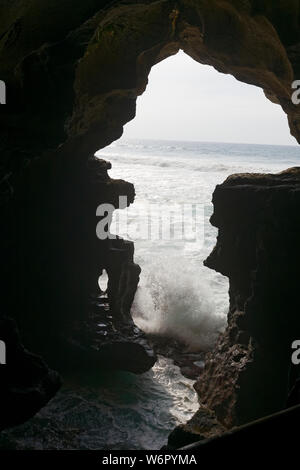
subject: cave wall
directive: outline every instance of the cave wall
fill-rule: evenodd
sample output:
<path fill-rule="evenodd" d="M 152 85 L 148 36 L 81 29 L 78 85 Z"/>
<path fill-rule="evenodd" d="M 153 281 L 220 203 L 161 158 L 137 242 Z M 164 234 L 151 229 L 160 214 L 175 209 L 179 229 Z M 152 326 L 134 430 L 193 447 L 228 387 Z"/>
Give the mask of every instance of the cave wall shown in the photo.
<path fill-rule="evenodd" d="M 300 228 L 299 205 L 300 168 L 296 167 L 275 175 L 245 174 L 231 176 L 221 185 L 217 186 L 213 196 L 214 210 L 211 223 L 219 229 L 217 244 L 204 264 L 227 276 L 230 281 L 230 307 L 227 330 L 220 338 L 214 350 L 208 356 L 204 373 L 195 385 L 202 404 L 214 411 L 219 421 L 229 428 L 269 415 L 286 408 L 289 392 L 298 374 L 297 367 L 292 367 L 292 342 L 300 336 L 299 266 L 300 254 L 298 241 Z"/>
<path fill-rule="evenodd" d="M 67 328 L 72 318 L 82 318 L 90 290 L 109 253 L 106 245 L 95 238 L 96 207 L 103 202 L 108 202 L 121 192 L 129 190 L 127 182 L 115 183 L 109 179 L 94 181 L 94 171 L 89 166 L 93 153 L 121 136 L 124 124 L 135 117 L 136 98 L 146 89 L 149 71 L 153 65 L 181 49 L 198 62 L 211 65 L 222 73 L 230 73 L 240 80 L 263 88 L 268 98 L 280 104 L 287 115 L 292 135 L 300 142 L 300 110 L 291 101 L 291 82 L 298 78 L 300 54 L 299 22 L 300 0 L 276 1 L 239 0 L 121 1 L 109 2 L 96 0 L 72 1 L 4 0 L 0 6 L 0 79 L 5 81 L 7 88 L 7 105 L 0 107 L 1 139 L 0 192 L 3 226 L 1 242 L 2 267 L 1 271 L 2 301 L 1 314 L 16 319 L 25 345 L 37 352 L 47 341 L 49 330 L 55 335 Z M 127 314 L 134 294 L 133 287 L 124 297 Z"/>

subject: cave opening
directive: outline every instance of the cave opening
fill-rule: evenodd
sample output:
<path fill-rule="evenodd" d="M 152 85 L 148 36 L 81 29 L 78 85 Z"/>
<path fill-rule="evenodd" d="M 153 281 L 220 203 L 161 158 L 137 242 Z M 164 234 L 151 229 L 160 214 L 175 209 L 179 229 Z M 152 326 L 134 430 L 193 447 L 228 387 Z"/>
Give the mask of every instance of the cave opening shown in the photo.
<path fill-rule="evenodd" d="M 16 319 L 29 349 L 40 353 L 53 368 L 53 354 L 63 361 L 63 355 L 53 350 L 52 334 L 69 351 L 77 372 L 79 350 L 85 367 L 97 372 L 98 388 L 80 390 L 64 389 L 23 435 L 28 438 L 24 448 L 61 446 L 104 449 L 161 448 L 174 425 L 185 422 L 199 406 L 190 381 L 185 382 L 167 359 L 149 371 L 155 359 L 146 354 L 142 368 L 139 362 L 141 349 L 149 353 L 147 342 L 129 341 L 126 348 L 126 327 L 99 323 L 95 336 L 88 316 L 94 308 L 106 317 L 107 311 L 128 317 L 140 272 L 133 260 L 133 242 L 118 239 L 108 245 L 95 240 L 95 204 L 114 201 L 124 190 L 132 203 L 133 185 L 108 177 L 109 163 L 99 163 L 93 168 L 87 168 L 87 159 L 101 147 L 100 156 L 113 162 L 112 174 L 136 183 L 136 203 L 130 206 L 129 225 L 134 228 L 138 201 L 153 200 L 154 206 L 204 199 L 204 220 L 209 236 L 203 238 L 214 247 L 216 230 L 207 223 L 212 210 L 210 199 L 216 181 L 210 176 L 221 172 L 223 181 L 229 166 L 231 171 L 266 169 L 292 166 L 296 160 L 293 148 L 283 147 L 244 145 L 239 134 L 239 144 L 231 144 L 249 111 L 239 108 L 240 121 L 229 126 L 229 113 L 234 107 L 232 100 L 222 105 L 219 85 L 214 86 L 209 105 L 213 119 L 212 130 L 218 127 L 218 139 L 209 135 L 181 135 L 179 131 L 194 127 L 188 120 L 197 104 L 193 92 L 185 123 L 178 126 L 179 89 L 172 90 L 168 108 L 174 112 L 160 123 L 165 97 L 156 104 L 155 120 L 147 129 L 161 128 L 162 134 L 148 135 L 148 144 L 118 142 L 124 125 L 134 118 L 136 99 L 145 89 L 150 69 L 158 63 L 163 67 L 180 48 L 201 64 L 207 64 L 248 84 L 260 87 L 270 100 L 279 104 L 288 116 L 291 133 L 299 139 L 299 109 L 291 101 L 291 82 L 299 70 L 298 24 L 281 14 L 283 3 L 276 11 L 281 20 L 275 21 L 270 1 L 266 11 L 243 1 L 213 1 L 197 2 L 182 0 L 177 5 L 170 1 L 114 3 L 78 27 L 69 24 L 58 42 L 44 42 L 48 22 L 38 21 L 32 30 L 32 22 L 18 20 L 1 37 L 8 44 L 3 56 L 13 65 L 11 74 L 7 68 L 8 84 L 25 105 L 26 114 L 12 109 L 11 123 L 17 130 L 24 121 L 37 123 L 35 135 L 30 137 L 26 126 L 13 150 L 17 153 L 3 170 L 13 169 L 12 185 L 17 186 L 14 164 L 19 155 L 24 168 L 24 177 L 18 190 L 15 218 L 21 224 L 26 219 L 28 223 L 15 242 L 19 252 L 29 255 L 18 264 L 19 284 Z M 227 261 L 235 255 L 237 274 L 230 279 L 236 289 L 231 296 L 239 308 L 245 305 L 249 263 L 244 264 L 243 252 L 255 253 L 254 220 L 247 219 L 248 210 L 258 202 L 268 221 L 260 227 L 259 248 L 264 247 L 261 253 L 256 294 L 246 314 L 251 327 L 241 332 L 232 321 L 229 341 L 225 334 L 221 352 L 198 386 L 197 392 L 210 410 L 217 410 L 217 418 L 228 427 L 245 422 L 280 408 L 285 391 L 286 363 L 280 365 L 280 335 L 284 326 L 288 341 L 290 332 L 281 314 L 288 310 L 290 323 L 297 326 L 298 280 L 299 253 L 295 252 L 299 230 L 297 217 L 299 201 L 292 185 L 299 187 L 299 176 L 295 170 L 279 178 L 285 188 L 279 199 L 275 177 L 260 177 L 262 199 L 258 201 L 256 187 L 250 177 L 236 178 L 228 189 L 235 191 L 241 181 L 243 186 L 235 201 L 247 193 L 249 202 L 237 213 L 223 197 L 223 186 L 218 193 L 218 203 L 234 224 L 220 224 L 230 239 L 226 247 Z M 123 238 L 135 240 L 137 260 L 142 267 L 141 282 L 133 309 L 146 329 L 158 308 L 161 312 L 155 327 L 161 330 L 166 311 L 180 313 L 168 316 L 164 331 L 183 334 L 185 338 L 193 333 L 197 344 L 203 330 L 210 331 L 206 316 L 201 324 L 194 323 L 187 330 L 182 311 L 193 317 L 209 290 L 201 284 L 215 273 L 205 268 L 196 243 L 188 238 L 185 243 L 159 239 L 150 246 L 125 230 Z M 109 302 L 96 299 L 92 306 L 86 302 L 90 288 L 105 267 Z M 99 374 L 100 358 L 108 368 L 147 373 L 136 376 L 125 373 Z M 250 372 L 241 386 L 231 369 L 241 369 L 247 362 Z M 248 361 L 252 345 L 247 349 L 250 333 L 257 341 L 256 362 Z M 281 143 L 279 129 L 271 124 L 267 143 Z M 199 116 L 198 128 L 208 129 L 208 109 Z M 178 133 L 167 136 L 164 125 L 174 120 Z M 262 126 L 255 109 L 248 131 Z M 223 127 L 231 127 L 233 137 L 221 138 Z M 212 285 L 219 294 L 224 280 L 221 276 Z M 190 353 L 198 372 L 204 362 Z M 52 346 L 48 358 L 40 347 L 44 344 Z M 5 297 L 15 292 L 15 272 L 12 268 L 13 287 Z M 56 443 L 46 429 L 51 427 L 58 438 Z M 211 190 L 200 194 L 201 186 L 211 185 Z M 15 247 L 13 243 L 7 251 L 7 261 Z M 45 276 L 40 274 L 40 259 L 45 267 Z M 288 230 L 278 222 L 289 219 Z M 197 421 L 195 428 L 198 436 L 203 430 Z M 48 226 L 53 224 L 53 238 L 48 235 Z M 209 311 L 209 303 L 203 302 L 203 311 Z M 199 165 L 199 154 L 208 158 Z M 227 141 L 212 146 L 211 140 Z M 33 162 L 27 170 L 27 155 Z M 28 47 L 24 38 L 33 37 Z M 142 304 L 147 310 L 137 315 Z M 289 217 L 283 212 L 290 204 Z M 277 234 L 268 228 L 280 227 Z M 125 324 L 135 335 L 135 327 Z M 267 353 L 260 343 L 268 343 Z M 62 427 L 57 429 L 57 415 Z M 276 248 L 282 247 L 278 258 Z M 223 245 L 217 247 L 223 255 Z M 243 239 L 249 228 L 250 236 Z M 280 387 L 273 387 L 277 379 Z"/>
<path fill-rule="evenodd" d="M 261 88 L 237 81 L 233 76 L 221 74 L 211 67 L 200 64 L 181 51 L 152 67 L 147 88 L 138 100 L 136 118 L 126 125 L 123 137 L 97 152 L 96 156 L 112 163 L 111 177 L 125 180 L 134 184 L 136 195 L 134 203 L 126 209 L 115 211 L 112 226 L 114 232 L 135 244 L 135 259 L 142 269 L 131 312 L 135 323 L 146 333 L 159 357 L 172 361 L 180 369 L 180 373 L 191 381 L 200 380 L 205 364 L 206 353 L 213 348 L 219 335 L 226 328 L 229 309 L 229 283 L 227 277 L 202 265 L 216 244 L 217 230 L 209 222 L 213 212 L 212 197 L 215 187 L 234 173 L 275 173 L 297 164 L 298 152 L 294 138 L 289 135 L 288 123 L 282 108 L 266 99 Z M 196 228 L 203 231 L 203 240 L 184 239 L 176 240 L 151 237 L 152 229 L 147 230 L 148 238 L 142 228 L 154 219 L 157 225 L 163 222 L 164 213 L 160 207 L 171 206 L 182 207 L 186 202 L 202 206 L 203 223 Z M 162 376 L 167 380 L 164 384 L 166 394 L 173 396 L 174 377 L 171 363 L 159 361 L 154 367 L 154 380 L 160 383 Z M 188 416 L 193 408 L 193 395 L 187 410 L 181 401 L 182 410 Z M 181 218 L 171 220 L 172 229 L 183 222 Z M 169 411 L 173 414 L 173 408 L 170 404 Z"/>
<path fill-rule="evenodd" d="M 167 339 L 166 343 L 160 342 L 157 352 L 172 357 L 185 375 L 193 380 L 200 375 L 206 360 L 201 351 L 210 349 L 216 340 L 216 334 L 225 326 L 228 307 L 228 283 L 226 289 L 224 277 L 205 268 L 202 264 L 204 257 L 188 243 L 171 246 L 170 241 L 150 245 L 133 237 L 128 236 L 128 228 L 134 227 L 139 202 L 153 199 L 153 203 L 164 204 L 178 200 L 178 193 L 183 198 L 181 203 L 194 197 L 198 203 L 199 180 L 209 190 L 200 195 L 204 202 L 204 230 L 208 227 L 207 256 L 215 243 L 216 231 L 208 222 L 212 211 L 211 196 L 216 184 L 222 182 L 228 174 L 239 172 L 267 171 L 283 169 L 287 166 L 286 155 L 290 164 L 296 160 L 295 147 L 284 147 L 284 158 L 282 158 L 282 148 L 260 144 L 274 143 L 274 125 L 270 116 L 274 117 L 275 104 L 267 103 L 260 90 L 260 99 L 272 108 L 272 112 L 261 120 L 269 127 L 263 129 L 264 139 L 256 145 L 256 139 L 246 145 L 243 138 L 236 144 L 231 143 L 235 139 L 235 130 L 224 142 L 210 143 L 219 140 L 223 123 L 229 119 L 216 96 L 220 89 L 215 86 L 209 106 L 215 105 L 214 126 L 216 129 L 216 116 L 220 115 L 218 138 L 204 137 L 199 150 L 199 136 L 193 138 L 170 134 L 168 142 L 160 135 L 162 145 L 156 146 L 152 135 L 148 135 L 148 145 L 142 142 L 126 143 L 126 137 L 118 141 L 124 125 L 134 118 L 136 96 L 141 95 L 146 98 L 147 93 L 143 94 L 150 69 L 158 61 L 162 66 L 179 56 L 161 61 L 178 51 L 178 44 L 160 44 L 150 49 L 148 43 L 143 52 L 133 50 L 129 70 L 122 83 L 122 78 L 116 79 L 109 86 L 100 82 L 104 89 L 103 94 L 90 102 L 91 114 L 98 126 L 91 125 L 87 132 L 84 126 L 85 110 L 89 108 L 85 101 L 76 123 L 94 152 L 96 141 L 102 140 L 101 149 L 96 155 L 113 163 L 110 176 L 135 183 L 136 201 L 130 206 L 125 231 L 119 235 L 135 242 L 135 259 L 142 267 L 142 278 L 136 294 L 132 310 L 134 320 L 149 336 L 162 331 Z M 183 404 L 181 391 L 182 379 L 168 361 L 156 363 L 150 375 L 150 403 L 155 402 L 155 409 L 165 405 L 166 419 L 174 418 L 174 403 L 180 408 L 181 416 L 175 416 L 175 421 L 179 424 L 194 413 L 196 395 L 187 393 L 191 390 L 191 381 L 184 384 L 185 399 Z M 215 65 L 217 70 L 234 75 L 244 82 L 264 88 L 269 97 L 275 102 L 278 85 L 272 74 L 263 74 L 254 69 L 236 68 L 234 61 L 220 63 L 214 55 L 202 57 L 202 35 L 197 31 L 198 38 L 194 44 L 194 36 L 186 47 L 197 61 Z M 190 347 L 185 353 L 190 358 L 187 363 L 174 355 L 175 347 L 168 351 L 169 337 L 186 341 Z M 224 292 L 219 304 L 222 310 L 221 325 L 217 317 L 211 322 L 215 309 L 207 300 L 207 292 L 213 287 L 214 293 Z M 104 28 L 102 32 L 108 42 L 114 38 L 118 38 L 118 29 L 109 25 L 109 29 Z M 173 113 L 178 105 L 178 90 L 170 90 Z M 159 126 L 156 116 L 161 113 L 162 98 L 157 106 L 154 122 L 148 128 L 154 129 Z M 241 95 L 237 101 L 239 107 L 238 114 L 245 116 L 252 97 L 248 99 L 245 109 L 241 110 Z M 258 129 L 256 109 L 247 130 Z M 195 159 L 199 151 L 207 157 L 200 168 Z M 112 243 L 113 252 L 120 250 L 122 243 L 118 240 Z M 207 113 L 203 112 L 203 129 L 207 128 Z M 79 84 L 79 89 L 84 97 L 84 78 Z M 161 386 L 158 395 L 153 390 L 153 384 Z M 108 271 L 108 286 L 115 273 Z M 204 314 L 199 323 L 199 304 Z M 155 427 L 160 428 L 159 416 L 155 415 L 156 420 Z M 224 106 L 226 110 L 231 109 L 233 105 L 232 101 Z M 233 129 L 242 124 L 242 120 L 234 122 Z M 104 130 L 100 136 L 94 130 L 99 128 Z M 93 60 L 93 50 L 86 61 Z M 183 151 L 188 154 L 181 160 Z M 100 78 L 95 72 L 95 82 Z M 113 75 L 117 71 L 112 64 Z M 144 435 L 149 447 L 148 435 Z M 177 162 L 173 154 L 177 151 Z M 195 66 L 199 69 L 199 63 L 194 62 Z M 183 312 L 189 317 L 182 318 Z M 120 78 L 123 64 L 121 60 Z M 276 139 L 280 136 L 276 129 Z M 140 419 L 144 411 L 142 405 Z M 277 144 L 284 143 L 278 139 Z"/>
<path fill-rule="evenodd" d="M 121 139 L 98 151 L 96 155 L 112 163 L 111 178 L 121 178 L 134 184 L 136 193 L 135 203 L 128 207 L 124 218 L 124 209 L 114 212 L 113 226 L 120 236 L 133 241 L 135 245 L 135 259 L 142 269 L 140 281 L 133 305 L 132 312 L 135 322 L 151 336 L 163 336 L 184 346 L 188 352 L 204 352 L 212 348 L 220 332 L 224 330 L 229 307 L 228 286 L 227 278 L 203 265 L 204 261 L 213 249 L 216 242 L 217 230 L 208 222 L 213 212 L 212 195 L 217 184 L 221 184 L 229 175 L 236 173 L 266 173 L 277 172 L 296 162 L 297 155 L 294 138 L 289 135 L 287 119 L 280 107 L 266 99 L 261 89 L 238 81 L 233 76 L 221 74 L 212 67 L 200 64 L 181 51 L 152 67 L 146 91 L 138 98 L 136 118 L 126 125 Z M 163 239 L 162 235 L 153 238 L 151 229 L 142 230 L 151 222 L 161 226 L 166 215 L 162 208 L 170 208 L 177 209 L 177 215 L 170 221 L 173 229 L 182 224 L 182 218 L 178 214 L 185 204 L 198 205 L 203 219 L 200 224 L 193 221 L 202 238 Z M 192 364 L 202 363 L 202 358 L 198 357 Z"/>

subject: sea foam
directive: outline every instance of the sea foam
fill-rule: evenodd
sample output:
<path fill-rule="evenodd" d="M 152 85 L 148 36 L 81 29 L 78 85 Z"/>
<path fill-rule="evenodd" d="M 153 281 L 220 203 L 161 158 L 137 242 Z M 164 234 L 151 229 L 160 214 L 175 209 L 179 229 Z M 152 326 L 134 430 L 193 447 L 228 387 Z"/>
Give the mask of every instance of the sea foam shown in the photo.
<path fill-rule="evenodd" d="M 133 313 L 135 321 L 144 331 L 177 339 L 185 343 L 190 351 L 209 350 L 214 345 L 219 334 L 224 329 L 226 322 L 226 311 L 229 305 L 225 303 L 223 314 L 218 312 L 214 299 L 214 295 L 207 279 L 204 278 L 204 268 L 200 269 L 188 261 L 168 257 L 168 259 L 162 258 L 147 265 L 143 269 L 140 285 L 137 291 L 133 307 Z"/>

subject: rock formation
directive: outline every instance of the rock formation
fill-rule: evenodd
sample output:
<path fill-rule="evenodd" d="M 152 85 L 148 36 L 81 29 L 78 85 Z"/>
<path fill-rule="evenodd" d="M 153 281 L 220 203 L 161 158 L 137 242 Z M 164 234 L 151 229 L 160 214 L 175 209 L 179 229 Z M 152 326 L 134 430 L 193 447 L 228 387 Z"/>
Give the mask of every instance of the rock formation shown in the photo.
<path fill-rule="evenodd" d="M 91 311 L 90 295 L 97 288 L 97 278 L 104 267 L 110 272 L 109 298 L 115 317 L 130 324 L 130 308 L 140 269 L 133 264 L 132 246 L 120 241 L 123 255 L 116 257 L 116 246 L 98 240 L 95 235 L 96 209 L 99 204 L 115 201 L 121 193 L 132 197 L 133 185 L 107 178 L 105 163 L 95 164 L 90 156 L 122 135 L 123 124 L 134 118 L 136 97 L 146 89 L 148 73 L 153 65 L 181 49 L 198 62 L 214 66 L 219 72 L 233 74 L 237 79 L 263 88 L 267 97 L 280 104 L 287 115 L 292 133 L 300 143 L 300 108 L 291 102 L 292 81 L 299 78 L 300 64 L 299 0 L 172 0 L 74 1 L 2 0 L 0 7 L 0 79 L 5 81 L 7 89 L 7 105 L 0 107 L 1 137 L 0 194 L 3 228 L 1 234 L 1 279 L 2 293 L 1 314 L 15 319 L 25 347 L 44 356 L 50 364 L 57 366 L 61 360 L 61 349 L 56 347 L 57 338 L 66 338 L 76 322 L 84 322 Z M 214 223 L 220 228 L 218 245 L 207 264 L 231 277 L 231 306 L 228 329 L 217 347 L 221 365 L 226 357 L 235 363 L 222 369 L 212 358 L 197 389 L 207 404 L 227 426 L 267 411 L 260 398 L 263 392 L 257 381 L 257 374 L 263 374 L 269 385 L 268 398 L 272 380 L 281 382 L 268 407 L 273 410 L 283 405 L 285 391 L 283 376 L 288 361 L 281 353 L 291 337 L 284 318 L 297 327 L 295 286 L 297 250 L 296 238 L 297 190 L 293 182 L 298 179 L 297 172 L 279 176 L 241 176 L 230 179 L 216 191 Z M 244 408 L 249 382 L 257 385 L 257 409 Z M 212 381 L 225 384 L 219 396 L 211 393 Z M 287 245 L 277 252 L 274 244 L 287 240 Z M 218 209 L 227 202 L 224 220 Z M 232 372 L 245 364 L 246 374 Z M 276 362 L 270 375 L 271 350 Z M 229 397 L 234 383 L 240 391 Z M 154 358 L 146 352 L 147 368 Z M 274 333 L 269 330 L 271 316 Z M 244 223 L 237 221 L 238 212 Z M 4 334 L 0 326 L 0 339 Z"/>
<path fill-rule="evenodd" d="M 291 357 L 293 351 L 291 347 L 294 340 L 300 337 L 300 302 L 298 292 L 298 273 L 300 258 L 299 242 L 300 216 L 298 208 L 300 203 L 300 166 L 275 175 L 245 174 L 231 176 L 221 185 L 216 188 L 213 198 L 215 210 L 210 222 L 219 229 L 217 245 L 204 264 L 229 277 L 230 283 L 230 309 L 226 332 L 221 337 L 216 347 L 206 359 L 206 367 L 196 387 L 201 402 L 215 412 L 218 419 L 228 427 L 239 425 L 270 414 L 285 408 L 291 383 L 295 378 L 290 374 L 292 366 Z"/>
<path fill-rule="evenodd" d="M 0 431 L 5 428 L 17 425 L 30 418 L 53 397 L 60 387 L 61 381 L 58 373 L 49 369 L 45 363 L 41 358 L 26 351 L 22 345 L 15 324 L 12 320 L 5 318 L 1 318 L 0 325 L 1 337 L 6 346 L 6 360 L 9 366 L 1 364 L 0 369 L 0 378 L 1 382 L 0 393 Z"/>

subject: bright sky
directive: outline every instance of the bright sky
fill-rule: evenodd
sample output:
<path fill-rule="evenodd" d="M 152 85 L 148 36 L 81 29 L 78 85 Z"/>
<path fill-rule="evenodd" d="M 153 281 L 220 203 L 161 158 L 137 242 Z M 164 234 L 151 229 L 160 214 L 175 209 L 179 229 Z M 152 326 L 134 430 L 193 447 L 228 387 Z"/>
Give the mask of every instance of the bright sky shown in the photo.
<path fill-rule="evenodd" d="M 170 57 L 153 67 L 149 77 L 149 83 L 146 90 L 142 96 L 138 98 L 136 118 L 125 126 L 124 138 L 141 138 L 175 140 L 191 140 L 202 141 L 292 145 L 297 143 L 290 133 L 286 116 L 279 105 L 274 104 L 267 100 L 263 92 L 260 88 L 248 85 L 238 81 L 232 76 L 219 73 L 213 67 L 201 65 L 180 51 L 177 55 Z"/>

